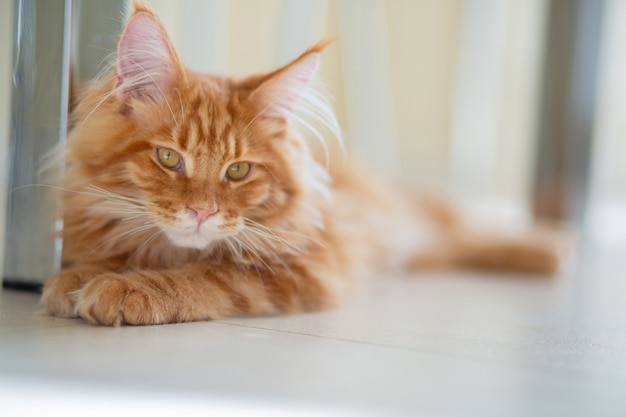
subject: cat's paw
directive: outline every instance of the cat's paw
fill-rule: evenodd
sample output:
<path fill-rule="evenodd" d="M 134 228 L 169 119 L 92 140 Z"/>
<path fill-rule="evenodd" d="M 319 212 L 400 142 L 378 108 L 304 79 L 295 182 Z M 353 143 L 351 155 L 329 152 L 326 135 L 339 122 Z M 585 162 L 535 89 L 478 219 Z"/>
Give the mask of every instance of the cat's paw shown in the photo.
<path fill-rule="evenodd" d="M 84 281 L 79 272 L 71 270 L 65 270 L 47 280 L 44 286 L 41 301 L 47 314 L 59 317 L 77 317 L 74 309 L 76 293 L 82 286 Z"/>
<path fill-rule="evenodd" d="M 127 274 L 107 273 L 99 276 L 88 283 L 79 291 L 75 308 L 78 315 L 92 324 L 98 324 L 110 326 L 119 326 L 124 324 L 139 325 L 160 324 L 170 322 L 166 317 L 162 294 L 159 297 L 159 292 L 153 288 L 141 285 L 144 277 Z"/>

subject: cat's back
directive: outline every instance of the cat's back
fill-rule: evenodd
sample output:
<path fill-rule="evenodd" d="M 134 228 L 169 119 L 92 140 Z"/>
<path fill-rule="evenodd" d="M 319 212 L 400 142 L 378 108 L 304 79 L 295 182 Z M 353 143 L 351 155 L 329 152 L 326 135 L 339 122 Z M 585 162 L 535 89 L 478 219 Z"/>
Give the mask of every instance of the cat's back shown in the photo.
<path fill-rule="evenodd" d="M 439 224 L 431 218 L 427 205 L 422 201 L 417 192 L 388 180 L 375 169 L 371 169 L 366 165 L 346 156 L 335 157 L 329 168 L 333 184 L 334 200 L 332 212 L 333 224 L 352 248 L 351 253 L 357 265 L 374 265 L 375 269 L 384 268 L 400 268 L 406 265 L 417 253 L 431 246 L 438 237 Z"/>

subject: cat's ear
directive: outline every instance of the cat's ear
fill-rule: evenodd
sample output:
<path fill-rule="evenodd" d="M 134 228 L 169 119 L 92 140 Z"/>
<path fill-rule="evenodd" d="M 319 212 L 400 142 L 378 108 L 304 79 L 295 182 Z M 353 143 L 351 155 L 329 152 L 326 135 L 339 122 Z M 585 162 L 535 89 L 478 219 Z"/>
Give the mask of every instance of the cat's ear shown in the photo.
<path fill-rule="evenodd" d="M 117 85 L 124 101 L 133 98 L 148 98 L 154 100 L 165 100 L 165 94 L 173 84 L 184 77 L 184 70 L 165 29 L 155 13 L 151 10 L 141 1 L 134 1 L 134 10 L 125 27 L 118 44 L 116 67 L 117 73 Z"/>
<path fill-rule="evenodd" d="M 250 96 L 249 100 L 259 111 L 262 117 L 284 120 L 288 118 L 300 100 L 306 93 L 319 65 L 321 50 L 330 42 L 322 42 L 308 50 L 294 61 L 266 76 Z"/>

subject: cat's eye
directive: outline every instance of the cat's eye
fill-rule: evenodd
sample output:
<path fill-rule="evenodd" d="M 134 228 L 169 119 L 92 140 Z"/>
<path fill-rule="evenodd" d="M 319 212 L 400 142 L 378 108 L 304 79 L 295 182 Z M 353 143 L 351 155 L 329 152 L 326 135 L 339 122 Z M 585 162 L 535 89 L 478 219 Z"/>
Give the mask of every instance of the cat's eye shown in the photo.
<path fill-rule="evenodd" d="M 167 148 L 157 148 L 157 156 L 160 162 L 165 168 L 172 169 L 177 169 L 181 167 L 182 163 L 182 159 L 181 155 L 177 152 L 171 149 Z"/>
<path fill-rule="evenodd" d="M 236 181 L 244 179 L 249 173 L 251 169 L 251 164 L 244 162 L 237 162 L 230 165 L 227 169 L 226 175 L 228 179 Z"/>

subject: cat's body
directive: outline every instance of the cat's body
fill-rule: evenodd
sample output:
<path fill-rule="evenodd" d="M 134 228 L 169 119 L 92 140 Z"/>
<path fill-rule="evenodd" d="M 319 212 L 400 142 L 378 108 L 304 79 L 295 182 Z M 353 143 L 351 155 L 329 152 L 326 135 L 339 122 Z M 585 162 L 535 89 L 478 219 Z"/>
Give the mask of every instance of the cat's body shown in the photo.
<path fill-rule="evenodd" d="M 430 263 L 469 264 L 552 272 L 559 261 L 554 247 L 527 239 L 472 239 L 451 208 L 437 199 L 400 190 L 334 152 L 328 169 L 312 155 L 294 112 L 297 104 L 310 104 L 328 125 L 333 119 L 322 101 L 308 93 L 323 44 L 312 48 L 290 64 L 274 72 L 239 80 L 191 72 L 182 67 L 157 17 L 139 2 L 120 40 L 116 68 L 109 77 L 85 89 L 73 114 L 73 130 L 65 152 L 67 165 L 62 196 L 64 252 L 64 269 L 46 283 L 42 300 L 49 314 L 60 316 L 79 316 L 95 324 L 151 324 L 210 319 L 231 315 L 262 314 L 318 310 L 337 305 L 359 278 Z"/>

